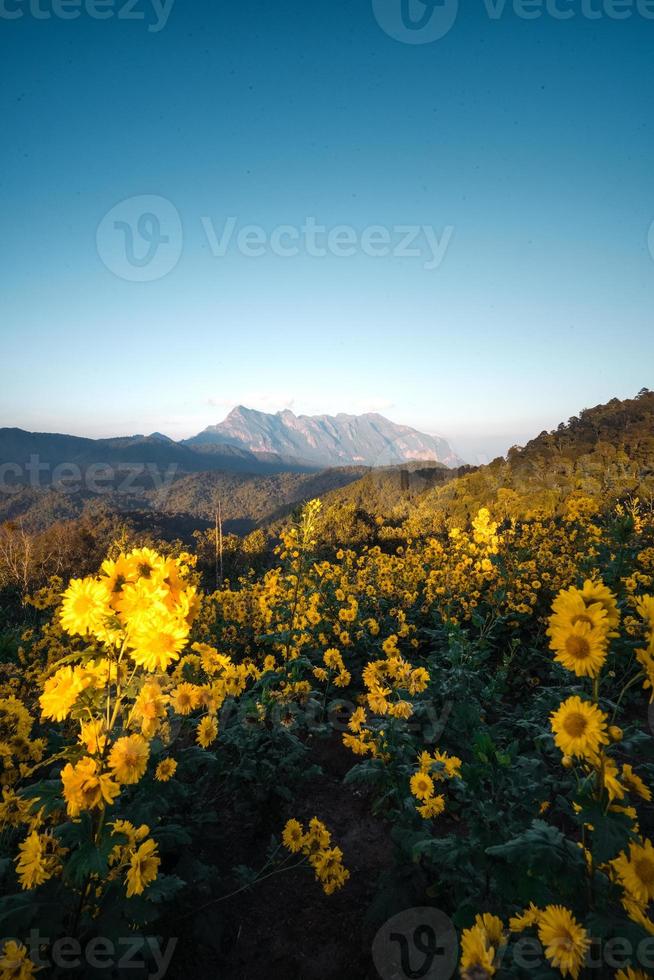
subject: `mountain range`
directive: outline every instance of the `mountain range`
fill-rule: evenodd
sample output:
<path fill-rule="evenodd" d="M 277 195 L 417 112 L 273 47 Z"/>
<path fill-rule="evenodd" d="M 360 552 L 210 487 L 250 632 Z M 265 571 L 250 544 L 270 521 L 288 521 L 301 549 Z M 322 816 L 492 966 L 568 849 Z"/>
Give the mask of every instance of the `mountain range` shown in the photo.
<path fill-rule="evenodd" d="M 380 414 L 299 416 L 288 410 L 270 414 L 239 406 L 232 410 L 223 422 L 209 427 L 195 437 L 184 441 L 186 445 L 204 452 L 230 448 L 262 455 L 272 455 L 304 465 L 320 468 L 354 465 L 373 467 L 394 465 L 406 462 L 427 461 L 441 462 L 450 467 L 462 464 L 445 438 L 424 434 L 413 428 L 391 422 Z"/>
<path fill-rule="evenodd" d="M 19 483 L 30 482 L 34 485 L 33 466 L 40 466 L 38 485 L 47 484 L 54 468 L 69 464 L 85 470 L 91 466 L 165 469 L 173 467 L 175 472 L 188 473 L 211 472 L 266 474 L 286 472 L 310 472 L 333 467 L 359 466 L 376 467 L 419 461 L 434 461 L 452 467 L 462 464 L 447 441 L 392 422 L 379 415 L 295 416 L 290 410 L 271 415 L 240 406 L 232 411 L 223 422 L 209 427 L 194 437 L 177 442 L 160 433 L 105 439 L 92 439 L 70 435 L 30 432 L 17 428 L 0 428 L 0 464 L 4 464 L 5 478 Z"/>

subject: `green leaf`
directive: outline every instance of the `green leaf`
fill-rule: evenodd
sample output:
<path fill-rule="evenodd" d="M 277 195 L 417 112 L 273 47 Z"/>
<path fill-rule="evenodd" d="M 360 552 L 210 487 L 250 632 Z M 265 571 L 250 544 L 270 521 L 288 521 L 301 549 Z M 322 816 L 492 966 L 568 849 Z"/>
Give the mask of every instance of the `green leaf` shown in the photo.
<path fill-rule="evenodd" d="M 540 820 L 534 820 L 530 828 L 506 843 L 487 848 L 485 853 L 490 856 L 521 864 L 530 869 L 536 866 L 548 865 L 559 867 L 577 864 L 581 868 L 584 862 L 581 850 L 573 842 L 566 839 L 561 831 Z"/>
<path fill-rule="evenodd" d="M 173 875 L 162 875 L 160 874 L 144 892 L 145 897 L 150 901 L 156 904 L 172 900 L 173 897 L 186 886 L 186 882 L 177 876 Z"/>
<path fill-rule="evenodd" d="M 592 825 L 593 829 L 591 833 L 591 851 L 596 864 L 602 864 L 618 856 L 621 851 L 625 850 L 630 839 L 634 839 L 631 821 L 626 814 L 609 811 L 605 813 L 602 805 L 594 800 L 586 803 L 578 815 L 579 822 Z"/>

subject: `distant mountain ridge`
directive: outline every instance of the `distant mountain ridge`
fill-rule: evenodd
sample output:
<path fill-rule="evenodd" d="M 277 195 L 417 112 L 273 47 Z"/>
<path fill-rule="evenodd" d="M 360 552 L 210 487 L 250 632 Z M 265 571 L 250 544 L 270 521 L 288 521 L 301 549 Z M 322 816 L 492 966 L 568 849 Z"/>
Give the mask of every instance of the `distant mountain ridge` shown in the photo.
<path fill-rule="evenodd" d="M 101 439 L 95 439 L 61 434 L 29 432 L 18 428 L 0 428 L 0 463 L 19 468 L 16 473 L 17 482 L 24 482 L 32 465 L 40 467 L 39 484 L 48 482 L 48 475 L 58 467 L 71 465 L 85 471 L 90 467 L 131 468 L 155 467 L 162 471 L 172 466 L 176 471 L 187 473 L 214 471 L 231 473 L 260 474 L 312 470 L 313 467 L 290 463 L 270 454 L 255 454 L 234 446 L 224 445 L 205 452 L 175 441 L 160 433 Z M 13 479 L 13 472 L 6 475 Z"/>
<path fill-rule="evenodd" d="M 450 467 L 457 466 L 460 462 L 445 439 L 420 433 L 410 427 L 397 425 L 379 415 L 297 416 L 288 411 L 270 415 L 240 406 L 232 411 L 222 423 L 209 427 L 195 437 L 177 442 L 160 432 L 99 439 L 52 433 L 29 432 L 19 428 L 0 428 L 0 463 L 4 480 L 14 484 L 41 486 L 70 478 L 65 467 L 72 467 L 83 472 L 106 468 L 118 479 L 122 470 L 140 471 L 146 476 L 153 473 L 190 474 L 207 472 L 261 476 L 283 473 L 312 473 L 327 469 L 349 467 L 381 467 L 420 462 L 439 462 Z"/>
<path fill-rule="evenodd" d="M 213 451 L 220 447 L 230 447 L 257 454 L 271 454 L 282 459 L 323 468 L 356 465 L 375 467 L 420 461 L 435 461 L 453 468 L 462 464 L 445 438 L 422 433 L 408 426 L 395 424 L 376 412 L 357 416 L 342 413 L 337 415 L 299 416 L 288 410 L 270 414 L 239 406 L 232 410 L 223 422 L 209 427 L 194 437 L 183 441 L 184 445 L 206 452 Z"/>

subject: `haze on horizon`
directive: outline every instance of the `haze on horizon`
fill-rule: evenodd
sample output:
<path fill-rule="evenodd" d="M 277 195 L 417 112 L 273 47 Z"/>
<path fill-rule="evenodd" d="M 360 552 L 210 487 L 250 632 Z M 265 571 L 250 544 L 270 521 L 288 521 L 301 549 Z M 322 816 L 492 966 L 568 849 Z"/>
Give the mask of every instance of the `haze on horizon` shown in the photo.
<path fill-rule="evenodd" d="M 130 428 L 122 430 L 106 421 L 95 432 L 79 424 L 67 430 L 35 426 L 29 431 L 56 432 L 90 438 L 107 438 L 159 432 L 177 441 L 196 435 L 208 426 L 212 426 L 226 418 L 233 408 L 241 406 L 272 414 L 290 410 L 297 415 L 325 415 L 377 413 L 397 424 L 408 425 L 421 432 L 447 439 L 454 451 L 468 463 L 479 465 L 490 461 L 498 456 L 504 456 L 511 446 L 525 444 L 539 434 L 543 429 L 550 430 L 581 410 L 572 411 L 564 418 L 555 421 L 533 419 L 533 427 L 520 433 L 513 432 L 505 433 L 492 431 L 480 424 L 478 431 L 460 431 L 455 435 L 448 428 L 416 425 L 398 416 L 395 406 L 378 404 L 366 406 L 357 405 L 349 411 L 341 409 L 330 411 L 304 411 L 297 407 L 292 399 L 275 409 L 269 397 L 255 398 L 252 403 L 230 402 L 228 408 L 222 409 L 220 400 L 210 400 L 210 406 L 203 421 L 198 420 L 196 425 L 179 430 L 169 425 L 157 425 L 151 415 L 144 416 L 151 422 L 145 426 L 136 424 Z M 0 427 L 17 425 L 9 421 L 4 422 L 0 417 Z M 638 392 L 626 392 L 619 397 L 632 397 Z M 524 418 L 525 425 L 532 420 Z M 18 424 L 17 428 L 29 428 Z M 589 404 L 581 407 L 595 407 Z M 609 401 L 608 396 L 601 401 Z"/>

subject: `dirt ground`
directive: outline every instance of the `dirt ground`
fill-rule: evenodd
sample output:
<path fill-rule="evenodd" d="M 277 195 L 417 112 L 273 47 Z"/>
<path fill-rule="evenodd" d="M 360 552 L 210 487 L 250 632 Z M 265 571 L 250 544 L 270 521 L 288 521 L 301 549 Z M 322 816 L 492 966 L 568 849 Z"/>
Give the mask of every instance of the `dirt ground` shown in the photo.
<path fill-rule="evenodd" d="M 351 877 L 342 890 L 327 897 L 310 872 L 296 871 L 270 878 L 217 907 L 216 914 L 216 942 L 213 949 L 199 947 L 181 937 L 168 977 L 172 980 L 203 980 L 210 977 L 214 980 L 379 980 L 370 955 L 376 927 L 367 917 L 381 875 L 387 868 L 392 848 L 388 825 L 371 814 L 371 801 L 356 787 L 342 785 L 343 774 L 352 766 L 352 756 L 337 741 L 317 746 L 314 760 L 322 766 L 324 774 L 303 785 L 297 800 L 289 808 L 289 814 L 305 822 L 317 815 L 330 829 L 334 842 L 341 848 Z M 252 855 L 252 836 L 243 825 L 235 835 L 231 866 L 247 861 L 244 855 Z M 262 853 L 265 848 L 265 836 L 261 834 Z"/>

